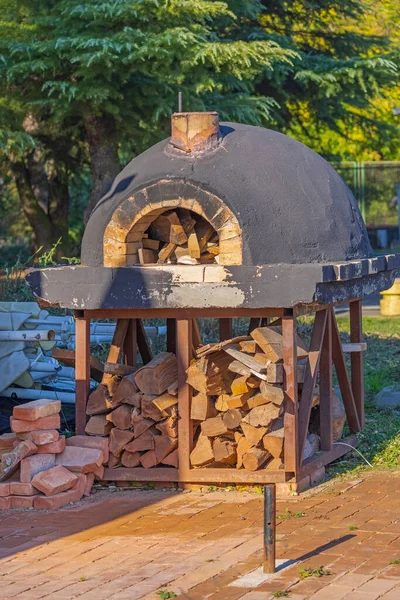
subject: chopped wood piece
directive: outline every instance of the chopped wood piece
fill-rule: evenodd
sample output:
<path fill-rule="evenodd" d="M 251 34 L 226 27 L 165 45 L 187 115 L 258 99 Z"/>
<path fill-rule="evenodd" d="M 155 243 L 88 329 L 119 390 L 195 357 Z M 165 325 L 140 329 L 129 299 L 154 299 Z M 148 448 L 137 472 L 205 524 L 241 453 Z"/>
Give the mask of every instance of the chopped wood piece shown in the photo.
<path fill-rule="evenodd" d="M 201 393 L 192 397 L 191 408 L 191 419 L 201 421 L 203 421 L 209 418 L 217 416 L 217 411 L 215 403 L 211 397 Z"/>
<path fill-rule="evenodd" d="M 134 435 L 131 431 L 124 431 L 117 428 L 112 428 L 110 435 L 110 443 L 109 450 L 114 456 L 119 457 L 127 444 L 133 439 Z"/>
<path fill-rule="evenodd" d="M 178 439 L 176 438 L 169 437 L 165 435 L 155 436 L 155 451 L 157 462 L 159 463 L 169 454 L 178 447 Z"/>
<path fill-rule="evenodd" d="M 142 240 L 142 244 L 144 249 L 148 249 L 152 250 L 157 251 L 159 250 L 160 242 L 161 241 L 157 240 L 148 238 Z"/>
<path fill-rule="evenodd" d="M 272 363 L 267 366 L 267 377 L 266 379 L 268 383 L 277 384 L 283 384 L 283 364 L 274 364 Z M 303 383 L 304 381 L 306 366 L 306 364 L 297 364 L 297 383 Z"/>
<path fill-rule="evenodd" d="M 200 258 L 201 254 L 200 248 L 197 237 L 195 232 L 191 232 L 188 238 L 188 247 L 190 255 L 193 258 Z"/>
<path fill-rule="evenodd" d="M 141 403 L 143 395 L 139 391 L 131 396 L 124 398 L 124 403 L 136 408 L 141 408 Z"/>
<path fill-rule="evenodd" d="M 210 343 L 206 345 L 199 347 L 196 352 L 197 357 L 200 358 L 209 354 L 222 350 L 225 346 L 239 343 L 243 340 L 250 340 L 249 336 L 240 336 L 233 338 L 214 343 Z"/>
<path fill-rule="evenodd" d="M 252 446 L 256 446 L 261 440 L 266 433 L 268 428 L 262 427 L 255 427 L 248 424 L 242 421 L 241 428 L 247 440 Z"/>
<path fill-rule="evenodd" d="M 107 415 L 104 414 L 100 415 L 94 415 L 90 417 L 87 423 L 85 428 L 85 432 L 87 435 L 102 436 L 106 436 L 110 433 L 114 426 L 111 422 L 107 421 Z"/>
<path fill-rule="evenodd" d="M 173 384 L 177 379 L 177 363 L 176 356 L 172 353 L 166 352 L 162 352 L 155 357 L 143 367 L 137 370 L 135 374 L 135 382 L 142 393 L 159 395 L 165 392 L 169 386 Z"/>
<path fill-rule="evenodd" d="M 268 370 L 268 365 L 272 363 L 271 362 L 269 358 L 262 352 L 258 352 L 253 355 L 253 359 L 261 365 L 267 367 L 267 372 Z"/>
<path fill-rule="evenodd" d="M 261 381 L 258 377 L 252 376 L 248 378 L 247 383 L 248 387 L 251 389 L 256 389 L 260 387 Z"/>
<path fill-rule="evenodd" d="M 237 360 L 249 368 L 254 372 L 265 373 L 267 370 L 267 366 L 262 365 L 254 359 L 249 355 L 239 351 L 236 348 L 229 346 L 224 347 L 224 351 Z"/>
<path fill-rule="evenodd" d="M 144 468 L 148 469 L 156 466 L 157 464 L 157 460 L 156 455 L 154 450 L 150 450 L 144 454 L 140 457 L 140 462 Z"/>
<path fill-rule="evenodd" d="M 234 373 L 245 376 L 249 376 L 253 375 L 258 378 L 264 380 L 268 379 L 266 375 L 253 370 L 246 366 L 242 363 L 237 360 L 233 360 L 229 365 L 227 369 Z"/>
<path fill-rule="evenodd" d="M 158 257 L 158 253 L 154 250 L 143 248 L 139 248 L 138 251 L 139 264 L 153 264 L 157 263 Z"/>
<path fill-rule="evenodd" d="M 214 256 L 216 256 L 220 254 L 220 249 L 217 243 L 213 243 L 209 242 L 208 244 L 207 242 L 207 253 L 211 254 Z"/>
<path fill-rule="evenodd" d="M 236 468 L 239 469 L 243 466 L 243 457 L 253 446 L 244 435 L 238 440 L 237 445 L 237 461 Z"/>
<path fill-rule="evenodd" d="M 155 448 L 154 436 L 149 429 L 140 436 L 136 438 L 125 446 L 125 450 L 133 453 L 135 452 L 151 450 Z"/>
<path fill-rule="evenodd" d="M 216 401 L 215 406 L 216 409 L 221 412 L 227 411 L 229 407 L 228 404 L 228 400 L 229 400 L 231 396 L 226 394 L 221 394 L 223 395 L 219 395 Z"/>
<path fill-rule="evenodd" d="M 283 360 L 282 347 L 282 341 L 283 339 L 281 333 L 269 327 L 260 327 L 252 331 L 251 335 L 261 348 L 271 362 L 275 363 Z M 299 346 L 297 344 L 297 358 L 305 358 L 308 356 L 308 352 Z"/>
<path fill-rule="evenodd" d="M 222 415 L 219 414 L 215 417 L 206 420 L 201 423 L 201 430 L 203 435 L 210 437 L 215 437 L 219 435 L 223 435 L 223 434 L 228 432 L 228 428 L 226 426 L 223 421 Z"/>
<path fill-rule="evenodd" d="M 255 353 L 260 351 L 260 349 L 257 343 L 253 340 L 246 340 L 241 342 L 240 341 L 239 347 L 240 345 L 240 351 L 244 352 L 245 353 L 255 354 Z"/>
<path fill-rule="evenodd" d="M 251 448 L 243 457 L 243 465 L 246 470 L 251 471 L 256 471 L 265 464 L 270 457 L 270 454 L 266 451 L 259 448 Z"/>
<path fill-rule="evenodd" d="M 154 403 L 154 402 L 159 396 L 143 394 L 141 401 L 141 417 L 151 419 L 154 421 L 161 421 L 164 417 L 163 413 L 159 409 Z"/>
<path fill-rule="evenodd" d="M 105 362 L 104 367 L 104 373 L 108 374 L 121 376 L 124 377 L 133 373 L 137 369 L 134 367 L 118 363 Z"/>
<path fill-rule="evenodd" d="M 110 453 L 109 455 L 108 466 L 110 468 L 114 468 L 120 465 L 120 458 L 115 456 L 114 455 Z"/>
<path fill-rule="evenodd" d="M 230 387 L 234 376 L 227 368 L 232 359 L 224 351 L 218 351 L 206 356 L 202 357 L 187 369 L 187 382 L 198 391 L 207 395 L 219 395 L 230 391 Z"/>
<path fill-rule="evenodd" d="M 279 386 L 275 386 L 271 385 L 264 381 L 260 384 L 260 392 L 266 399 L 266 400 L 271 402 L 279 406 L 282 405 L 284 398 L 284 394 L 283 389 Z"/>
<path fill-rule="evenodd" d="M 178 437 L 178 427 L 177 418 L 170 417 L 156 424 L 156 429 L 160 431 L 162 435 L 165 435 L 171 437 Z"/>
<path fill-rule="evenodd" d="M 235 465 L 237 460 L 237 456 L 236 443 L 222 438 L 214 439 L 212 447 L 215 461 L 225 464 L 231 465 Z"/>
<path fill-rule="evenodd" d="M 229 409 L 238 408 L 240 408 L 244 406 L 253 393 L 253 390 L 249 390 L 249 391 L 243 394 L 238 395 L 230 397 L 227 402 L 228 406 Z"/>
<path fill-rule="evenodd" d="M 107 421 L 110 421 L 115 426 L 119 429 L 123 430 L 127 430 L 131 428 L 131 420 L 132 410 L 131 406 L 127 405 L 128 404 L 123 404 L 114 410 L 106 416 Z"/>
<path fill-rule="evenodd" d="M 240 439 L 244 437 L 244 434 L 240 431 L 236 430 L 238 431 L 234 431 L 234 438 L 236 442 L 237 443 L 238 443 Z"/>
<path fill-rule="evenodd" d="M 245 406 L 245 409 L 249 410 L 261 405 L 271 402 L 260 393 L 256 393 L 255 395 L 248 399 L 248 400 Z"/>
<path fill-rule="evenodd" d="M 190 258 L 190 254 L 187 245 L 183 245 L 185 246 L 180 246 L 176 247 L 175 251 L 174 255 L 175 254 L 176 259 L 183 258 L 181 257 L 186 257 Z"/>
<path fill-rule="evenodd" d="M 281 459 L 282 458 L 272 458 L 268 463 L 265 468 L 267 468 L 269 470 L 275 471 L 280 470 L 284 470 L 284 465 Z"/>
<path fill-rule="evenodd" d="M 129 468 L 137 467 L 140 463 L 140 458 L 141 456 L 139 452 L 132 452 L 125 450 L 124 450 L 121 455 L 121 462 L 124 467 L 131 467 Z"/>
<path fill-rule="evenodd" d="M 169 386 L 167 390 L 169 394 L 176 396 L 178 392 L 178 381 L 175 381 L 174 383 Z"/>
<path fill-rule="evenodd" d="M 199 245 L 201 252 L 207 246 L 207 242 L 211 239 L 215 232 L 214 228 L 205 220 L 202 220 L 195 224 L 195 230 L 197 237 Z"/>
<path fill-rule="evenodd" d="M 163 464 L 173 467 L 178 468 L 179 460 L 178 449 L 175 449 L 175 450 L 165 457 L 161 462 Z"/>
<path fill-rule="evenodd" d="M 247 383 L 249 376 L 245 375 L 244 376 L 240 376 L 236 377 L 232 383 L 231 388 L 232 393 L 233 395 L 237 395 L 242 394 L 248 392 L 249 388 L 249 387 Z"/>
<path fill-rule="evenodd" d="M 234 429 L 240 425 L 243 415 L 241 411 L 237 408 L 230 408 L 222 415 L 223 422 L 228 429 Z"/>
<path fill-rule="evenodd" d="M 284 427 L 275 431 L 270 432 L 263 437 L 263 444 L 265 449 L 275 458 L 279 458 L 283 455 L 284 439 Z"/>
<path fill-rule="evenodd" d="M 258 406 L 254 408 L 244 417 L 243 421 L 255 427 L 261 426 L 266 427 L 270 426 L 273 420 L 279 417 L 280 411 L 280 407 L 271 403 L 269 403 L 264 405 Z"/>
<path fill-rule="evenodd" d="M 97 415 L 109 412 L 112 407 L 111 398 L 109 394 L 107 386 L 103 384 L 99 384 L 97 388 L 90 394 L 87 403 L 86 410 L 86 414 L 89 416 Z"/>
<path fill-rule="evenodd" d="M 134 411 L 132 413 L 132 424 L 134 435 L 133 437 L 137 438 L 143 434 L 148 429 L 154 424 L 154 421 L 150 419 L 146 419 Z"/>
<path fill-rule="evenodd" d="M 198 467 L 205 466 L 215 461 L 211 442 L 207 436 L 200 435 L 195 446 L 190 455 L 190 461 L 192 466 L 196 466 Z"/>
<path fill-rule="evenodd" d="M 194 219 L 190 210 L 182 208 L 179 208 L 177 211 L 179 219 L 184 230 L 187 235 L 191 232 L 196 224 L 196 220 Z"/>
<path fill-rule="evenodd" d="M 116 407 L 123 403 L 127 403 L 136 406 L 137 404 L 127 400 L 134 398 L 136 393 L 138 392 L 138 388 L 134 380 L 134 373 L 124 376 L 119 385 L 116 392 L 112 398 L 111 402 L 113 407 Z"/>
<path fill-rule="evenodd" d="M 168 243 L 161 249 L 158 255 L 158 260 L 156 261 L 160 264 L 161 264 L 165 263 L 174 253 L 176 248 L 176 244 Z"/>
<path fill-rule="evenodd" d="M 187 237 L 177 214 L 175 211 L 167 211 L 155 219 L 150 226 L 149 231 L 150 235 L 155 239 L 165 242 L 180 245 L 187 243 Z"/>
<path fill-rule="evenodd" d="M 168 393 L 165 393 L 158 397 L 157 397 L 153 400 L 153 404 L 162 412 L 175 405 L 179 402 L 177 396 L 172 395 Z"/>

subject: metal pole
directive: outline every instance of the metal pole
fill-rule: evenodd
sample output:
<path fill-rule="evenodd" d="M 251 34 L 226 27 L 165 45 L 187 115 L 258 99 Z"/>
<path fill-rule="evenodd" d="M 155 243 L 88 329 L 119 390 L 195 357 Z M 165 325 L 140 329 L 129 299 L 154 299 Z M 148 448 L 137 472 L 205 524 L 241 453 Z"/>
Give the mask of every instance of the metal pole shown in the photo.
<path fill-rule="evenodd" d="M 264 486 L 264 552 L 263 569 L 264 573 L 275 573 L 276 542 L 276 489 L 275 484 L 269 484 Z"/>

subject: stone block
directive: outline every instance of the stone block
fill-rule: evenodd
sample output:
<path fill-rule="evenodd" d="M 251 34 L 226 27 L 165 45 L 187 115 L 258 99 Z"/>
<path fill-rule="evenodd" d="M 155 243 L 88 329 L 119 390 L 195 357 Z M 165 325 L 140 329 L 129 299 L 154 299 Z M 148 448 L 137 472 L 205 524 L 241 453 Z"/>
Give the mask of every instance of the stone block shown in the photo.
<path fill-rule="evenodd" d="M 384 388 L 377 394 L 375 398 L 375 402 L 376 406 L 386 408 L 393 408 L 400 407 L 400 384 L 394 384 Z"/>
<path fill-rule="evenodd" d="M 9 481 L 3 481 L 5 482 L 0 482 L 0 498 L 9 496 L 11 494 L 10 487 L 11 485 Z"/>
<path fill-rule="evenodd" d="M 38 448 L 37 452 L 40 454 L 42 453 L 57 454 L 63 452 L 66 446 L 66 440 L 65 436 L 60 436 L 58 440 L 54 442 L 46 444 L 40 445 L 36 448 Z"/>
<path fill-rule="evenodd" d="M 14 441 L 17 441 L 17 437 L 15 433 L 5 433 L 1 435 L 0 436 L 0 450 L 7 449 L 5 450 L 12 449 L 13 449 L 13 445 Z"/>
<path fill-rule="evenodd" d="M 16 509 L 30 509 L 34 507 L 34 502 L 36 497 L 37 498 L 40 496 L 37 492 L 36 495 L 28 496 L 11 496 L 11 508 Z"/>
<path fill-rule="evenodd" d="M 44 430 L 34 431 L 23 433 L 18 433 L 18 438 L 24 440 L 28 440 L 33 441 L 37 445 L 43 445 L 55 442 L 59 439 L 59 432 L 55 429 L 53 430 Z"/>
<path fill-rule="evenodd" d="M 60 429 L 60 417 L 58 413 L 54 415 L 48 416 L 36 419 L 31 421 L 27 420 L 19 420 L 14 417 L 10 417 L 10 425 L 13 432 L 17 433 L 21 433 L 41 430 L 54 429 Z"/>
<path fill-rule="evenodd" d="M 108 463 L 109 455 L 109 442 L 108 438 L 91 436 L 77 435 L 66 439 L 66 446 L 74 446 L 84 448 L 94 448 L 101 451 L 103 454 L 104 460 L 104 464 Z"/>
<path fill-rule="evenodd" d="M 56 465 L 61 465 L 73 471 L 87 473 L 91 472 L 95 473 L 98 468 L 102 466 L 104 458 L 103 454 L 100 450 L 93 448 L 84 448 L 71 446 L 67 446 L 64 451 L 56 456 Z"/>
<path fill-rule="evenodd" d="M 89 496 L 94 483 L 95 476 L 93 473 L 90 473 L 86 474 L 86 482 L 84 491 L 83 495 L 85 496 Z"/>
<path fill-rule="evenodd" d="M 39 491 L 30 483 L 23 483 L 19 481 L 10 481 L 10 494 L 18 496 L 29 496 L 36 495 Z"/>
<path fill-rule="evenodd" d="M 11 508 L 11 504 L 12 496 L 7 496 L 5 497 L 0 497 L 0 510 L 6 510 Z"/>
<path fill-rule="evenodd" d="M 86 487 L 87 481 L 87 476 L 80 472 L 78 479 L 73 488 L 55 495 L 47 497 L 45 496 L 39 496 L 35 498 L 34 504 L 34 508 L 38 510 L 55 510 L 74 502 L 78 502 L 82 497 Z"/>
<path fill-rule="evenodd" d="M 36 452 L 37 446 L 33 442 L 26 440 L 18 444 L 12 451 L 4 453 L 1 458 L 0 467 L 0 481 L 3 481 L 9 478 L 18 468 L 22 460 Z"/>
<path fill-rule="evenodd" d="M 47 496 L 52 496 L 54 495 L 72 488 L 79 478 L 69 470 L 62 466 L 57 466 L 38 473 L 32 478 L 32 485 Z"/>
<path fill-rule="evenodd" d="M 16 419 L 28 421 L 35 421 L 41 418 L 59 414 L 61 407 L 61 402 L 58 400 L 41 399 L 33 401 L 13 407 L 13 417 Z"/>
<path fill-rule="evenodd" d="M 20 481 L 23 483 L 31 483 L 32 479 L 36 474 L 40 472 L 51 468 L 55 466 L 55 454 L 37 454 L 24 458 L 21 462 L 21 468 Z"/>

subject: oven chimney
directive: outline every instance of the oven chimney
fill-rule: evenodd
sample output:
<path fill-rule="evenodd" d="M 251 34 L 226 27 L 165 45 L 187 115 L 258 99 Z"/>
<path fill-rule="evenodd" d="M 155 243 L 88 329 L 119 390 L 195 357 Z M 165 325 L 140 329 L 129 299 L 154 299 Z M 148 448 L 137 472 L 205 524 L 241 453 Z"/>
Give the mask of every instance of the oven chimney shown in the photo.
<path fill-rule="evenodd" d="M 213 111 L 208 112 L 188 112 L 174 113 L 171 118 L 171 135 L 170 144 L 176 148 L 188 153 L 197 153 L 215 149 L 219 145 L 221 136 L 219 126 L 218 112 Z"/>

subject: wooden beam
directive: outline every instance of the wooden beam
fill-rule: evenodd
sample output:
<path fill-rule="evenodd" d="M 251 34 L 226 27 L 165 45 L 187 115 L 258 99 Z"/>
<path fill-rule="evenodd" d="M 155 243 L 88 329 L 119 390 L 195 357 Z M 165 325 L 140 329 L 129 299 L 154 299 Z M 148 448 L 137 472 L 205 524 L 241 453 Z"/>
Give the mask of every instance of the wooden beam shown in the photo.
<path fill-rule="evenodd" d="M 261 309 L 243 308 L 217 308 L 210 308 L 201 309 L 191 308 L 160 308 L 154 309 L 150 308 L 146 309 L 99 309 L 85 310 L 84 315 L 94 319 L 127 318 L 178 318 L 219 318 L 252 317 L 258 314 L 258 323 L 260 318 L 260 312 L 265 317 L 279 317 L 292 314 L 291 309 L 279 308 L 265 308 Z"/>
<path fill-rule="evenodd" d="M 333 309 L 331 313 L 332 327 L 332 345 L 333 363 L 334 363 L 340 388 L 349 426 L 352 432 L 359 432 L 361 428 L 357 410 L 348 374 L 343 352 L 336 320 Z"/>
<path fill-rule="evenodd" d="M 137 324 L 135 319 L 130 319 L 128 328 L 124 342 L 123 346 L 124 360 L 125 365 L 133 366 L 133 367 L 137 366 Z"/>
<path fill-rule="evenodd" d="M 348 444 L 353 447 L 357 447 L 358 442 L 356 436 L 348 436 L 348 437 L 334 443 L 333 447 L 330 451 L 320 452 L 316 455 L 306 460 L 302 466 L 298 474 L 298 480 L 311 474 L 315 471 L 330 463 L 351 451 L 350 447 L 344 444 Z"/>
<path fill-rule="evenodd" d="M 138 347 L 142 360 L 143 364 L 146 364 L 151 361 L 152 357 L 152 353 L 144 327 L 143 323 L 141 319 L 136 319 L 137 337 L 137 343 Z"/>
<path fill-rule="evenodd" d="M 300 462 L 302 459 L 307 437 L 310 417 L 312 408 L 313 394 L 317 377 L 320 358 L 320 354 L 323 342 L 327 319 L 328 319 L 328 310 L 321 311 L 316 314 L 313 328 L 305 374 L 299 409 L 298 424 L 299 448 Z"/>
<path fill-rule="evenodd" d="M 363 361 L 363 356 L 362 351 L 353 351 L 351 355 L 351 381 L 352 389 L 361 428 L 363 428 L 365 420 L 364 409 L 364 384 Z M 363 342 L 362 321 L 362 300 L 358 299 L 350 303 L 350 339 L 353 345 L 358 344 L 366 344 Z"/>
<path fill-rule="evenodd" d="M 325 334 L 323 340 L 320 361 L 320 434 L 321 450 L 326 451 L 330 451 L 333 446 L 333 406 L 332 383 L 332 319 L 331 314 L 333 313 L 332 309 L 328 309 L 328 317 L 325 329 Z"/>
<path fill-rule="evenodd" d="M 121 353 L 129 326 L 129 319 L 118 319 L 109 351 L 107 359 L 107 362 L 114 363 L 118 363 L 120 358 Z"/>
<path fill-rule="evenodd" d="M 189 456 L 193 445 L 193 424 L 190 417 L 191 407 L 191 400 L 192 390 L 190 385 L 186 381 L 186 371 L 190 365 L 192 357 L 192 332 L 193 328 L 191 319 L 177 319 L 176 324 L 177 355 L 178 369 L 178 410 L 179 414 L 178 429 L 179 444 L 178 448 L 179 464 L 179 478 L 182 482 L 189 472 L 190 468 Z"/>
<path fill-rule="evenodd" d="M 87 420 L 86 413 L 86 406 L 87 400 L 90 390 L 90 320 L 81 316 L 75 316 L 76 352 L 75 350 L 76 366 L 75 370 L 76 388 L 75 417 L 75 430 L 78 435 L 84 434 Z"/>
<path fill-rule="evenodd" d="M 192 322 L 192 341 L 194 350 L 195 350 L 201 346 L 202 346 L 202 341 L 200 333 L 199 325 L 197 319 L 193 319 Z"/>
<path fill-rule="evenodd" d="M 296 320 L 294 317 L 283 317 L 282 322 L 284 379 L 283 389 L 284 391 L 284 432 L 285 438 L 284 459 L 285 471 L 290 471 L 296 474 L 299 468 L 298 437 L 298 421 L 297 368 Z"/>
<path fill-rule="evenodd" d="M 209 468 L 191 469 L 184 474 L 181 473 L 180 469 L 155 467 L 155 468 L 148 469 L 137 467 L 139 468 L 106 468 L 102 480 L 107 481 L 156 481 L 190 483 L 240 483 L 249 484 L 256 483 L 260 484 L 267 483 L 284 483 L 294 475 L 283 470 L 274 471 L 266 469 L 262 469 L 255 472 L 225 468 Z"/>
<path fill-rule="evenodd" d="M 233 326 L 232 319 L 230 318 L 223 318 L 219 319 L 219 339 L 220 341 L 224 341 L 232 338 L 233 336 Z"/>

